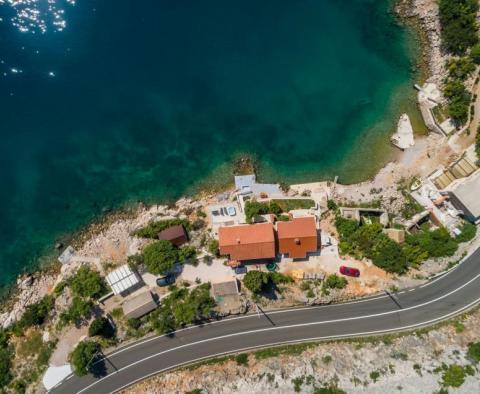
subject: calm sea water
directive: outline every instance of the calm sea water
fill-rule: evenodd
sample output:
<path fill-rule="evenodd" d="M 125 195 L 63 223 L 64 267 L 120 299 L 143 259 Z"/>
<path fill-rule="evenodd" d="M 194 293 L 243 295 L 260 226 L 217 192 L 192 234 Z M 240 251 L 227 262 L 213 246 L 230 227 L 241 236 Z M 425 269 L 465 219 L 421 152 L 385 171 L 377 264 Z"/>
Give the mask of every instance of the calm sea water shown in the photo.
<path fill-rule="evenodd" d="M 160 201 L 179 197 L 204 179 L 230 178 L 221 165 L 238 152 L 254 153 L 262 161 L 263 177 L 270 180 L 306 181 L 339 175 L 342 182 L 353 182 L 371 174 L 389 155 L 388 139 L 400 110 L 411 110 L 412 55 L 408 33 L 397 25 L 387 0 L 203 0 L 78 0 L 74 7 L 64 2 L 66 29 L 54 29 L 52 10 L 42 9 L 45 19 L 30 26 L 15 19 L 19 11 L 0 4 L 0 175 L 0 284 L 8 283 L 25 268 L 35 266 L 38 256 L 50 248 L 58 237 L 79 228 L 101 212 L 103 207 L 113 207 L 134 200 Z"/>

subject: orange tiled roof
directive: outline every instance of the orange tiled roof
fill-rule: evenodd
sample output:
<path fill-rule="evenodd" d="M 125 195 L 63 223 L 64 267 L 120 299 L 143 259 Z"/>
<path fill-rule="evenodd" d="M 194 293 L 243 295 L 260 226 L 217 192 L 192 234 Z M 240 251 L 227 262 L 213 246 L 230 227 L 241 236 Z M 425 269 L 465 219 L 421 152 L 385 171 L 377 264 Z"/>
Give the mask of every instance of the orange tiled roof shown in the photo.
<path fill-rule="evenodd" d="M 283 254 L 287 254 L 292 258 L 305 258 L 308 252 L 315 252 L 318 247 L 318 242 L 316 224 L 314 217 L 304 217 L 302 218 L 296 218 L 288 222 L 278 222 L 277 227 L 279 246 L 279 252 Z"/>
<path fill-rule="evenodd" d="M 219 244 L 220 254 L 229 256 L 231 260 L 236 260 L 240 261 L 273 258 L 276 256 L 274 230 L 272 223 L 263 223 L 261 224 L 245 225 L 222 227 L 219 228 Z"/>

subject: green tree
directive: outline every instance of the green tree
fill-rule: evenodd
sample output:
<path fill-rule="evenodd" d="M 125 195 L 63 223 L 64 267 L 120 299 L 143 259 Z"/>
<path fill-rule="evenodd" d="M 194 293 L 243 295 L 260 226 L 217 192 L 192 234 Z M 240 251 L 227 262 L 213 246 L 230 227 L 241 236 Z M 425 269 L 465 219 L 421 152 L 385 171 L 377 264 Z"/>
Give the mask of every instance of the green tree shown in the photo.
<path fill-rule="evenodd" d="M 457 58 L 453 58 L 448 61 L 447 67 L 449 75 L 452 79 L 458 79 L 463 81 L 468 78 L 475 69 L 475 65 L 469 57 L 461 57 Z"/>
<path fill-rule="evenodd" d="M 69 354 L 69 361 L 75 374 L 78 376 L 82 376 L 87 375 L 91 366 L 95 356 L 100 350 L 100 345 L 94 341 L 87 340 L 79 343 L 75 349 Z"/>
<path fill-rule="evenodd" d="M 173 268 L 179 257 L 178 250 L 170 241 L 160 240 L 148 245 L 143 252 L 143 259 L 147 270 L 153 274 L 164 274 L 168 272 Z"/>
<path fill-rule="evenodd" d="M 115 333 L 113 327 L 108 319 L 100 316 L 95 318 L 91 324 L 90 324 L 88 333 L 90 337 L 96 336 L 100 336 L 108 339 L 113 338 Z"/>
<path fill-rule="evenodd" d="M 269 274 L 260 271 L 252 270 L 246 273 L 243 279 L 243 283 L 245 287 L 251 291 L 252 293 L 257 294 L 264 290 L 268 284 L 269 280 Z"/>
<path fill-rule="evenodd" d="M 439 11 L 441 26 L 441 33 L 442 43 L 445 49 L 453 54 L 460 55 L 464 54 L 469 47 L 476 44 L 478 40 L 476 21 L 476 14 L 478 10 L 478 4 L 477 0 L 439 0 Z"/>
<path fill-rule="evenodd" d="M 84 300 L 76 295 L 72 301 L 71 305 L 67 311 L 61 313 L 60 318 L 63 323 L 67 324 L 73 322 L 77 324 L 84 320 L 88 316 L 89 316 L 93 307 L 93 303 L 89 300 Z"/>
<path fill-rule="evenodd" d="M 27 307 L 21 319 L 17 322 L 17 326 L 23 329 L 33 326 L 39 326 L 43 324 L 52 310 L 54 305 L 54 300 L 52 296 L 47 295 L 37 302 L 28 306 Z"/>
<path fill-rule="evenodd" d="M 98 299 L 107 292 L 107 288 L 105 282 L 98 272 L 93 270 L 87 266 L 82 266 L 77 272 L 75 276 L 70 279 L 69 284 L 73 294 L 85 298 L 94 299 Z"/>
<path fill-rule="evenodd" d="M 395 242 L 383 234 L 377 238 L 377 240 L 373 254 L 372 261 L 375 265 L 389 272 L 401 274 L 406 272 L 408 268 L 408 263 L 406 255 L 400 246 Z"/>
<path fill-rule="evenodd" d="M 197 254 L 197 249 L 193 246 L 187 245 L 179 249 L 178 254 L 178 259 L 179 261 L 183 261 L 193 259 L 195 258 Z"/>

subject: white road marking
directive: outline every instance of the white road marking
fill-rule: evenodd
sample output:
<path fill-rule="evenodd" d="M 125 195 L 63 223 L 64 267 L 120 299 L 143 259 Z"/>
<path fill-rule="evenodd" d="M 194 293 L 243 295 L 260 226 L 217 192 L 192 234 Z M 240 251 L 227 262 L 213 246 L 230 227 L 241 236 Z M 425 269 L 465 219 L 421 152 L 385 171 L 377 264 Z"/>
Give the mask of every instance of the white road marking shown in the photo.
<path fill-rule="evenodd" d="M 439 301 L 459 291 L 480 277 L 480 274 L 477 275 L 459 287 L 435 299 L 416 305 L 402 309 L 361 316 L 347 318 L 297 324 L 259 329 L 233 333 L 206 339 L 186 344 L 157 353 L 136 361 L 117 370 L 119 372 L 141 363 L 157 356 L 180 349 L 208 342 L 239 336 L 263 332 L 303 327 L 326 324 L 358 320 L 389 315 L 404 312 L 422 307 Z M 442 320 L 453 314 L 459 313 L 462 310 L 480 301 L 480 297 L 467 306 L 443 316 L 429 321 L 407 326 L 386 330 L 373 331 L 366 333 L 355 333 L 336 336 L 309 338 L 309 340 L 319 339 L 338 338 L 349 336 L 355 336 L 402 330 L 428 324 L 435 321 Z M 81 393 L 115 374 L 109 374 L 87 386 L 77 393 Z M 266 344 L 261 347 L 270 346 L 272 344 Z M 215 357 L 209 354 L 208 358 Z"/>
<path fill-rule="evenodd" d="M 136 383 L 163 372 L 177 368 L 183 365 L 190 365 L 202 360 L 214 358 L 220 356 L 257 349 L 279 346 L 287 344 L 292 344 L 320 340 L 333 340 L 348 337 L 367 337 L 389 332 L 395 332 L 409 330 L 413 328 L 424 326 L 446 319 L 463 311 L 468 309 L 479 302 L 480 302 L 480 297 L 466 306 L 456 311 L 450 313 L 441 317 L 424 322 L 402 327 L 390 329 L 365 332 L 349 334 L 315 337 L 296 340 L 276 342 L 262 345 L 243 348 L 238 349 L 226 352 L 219 353 L 199 358 L 172 366 L 153 372 L 131 382 L 115 390 L 114 392 L 118 392 Z"/>

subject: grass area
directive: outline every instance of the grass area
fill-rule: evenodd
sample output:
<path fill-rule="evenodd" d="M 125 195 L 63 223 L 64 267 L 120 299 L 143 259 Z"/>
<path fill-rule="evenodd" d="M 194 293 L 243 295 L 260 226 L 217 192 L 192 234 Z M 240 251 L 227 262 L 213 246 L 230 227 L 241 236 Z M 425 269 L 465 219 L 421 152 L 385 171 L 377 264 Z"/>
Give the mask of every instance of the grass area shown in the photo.
<path fill-rule="evenodd" d="M 441 123 L 448 119 L 448 110 L 441 105 L 438 105 L 432 109 L 432 111 L 437 122 Z"/>
<path fill-rule="evenodd" d="M 278 204 L 284 213 L 285 212 L 289 212 L 290 210 L 301 209 L 307 209 L 311 208 L 315 206 L 315 204 L 314 200 L 310 199 L 273 199 L 272 201 Z"/>
<path fill-rule="evenodd" d="M 319 343 L 314 343 L 308 342 L 310 343 L 304 343 L 289 345 L 281 346 L 259 350 L 253 353 L 256 360 L 260 360 L 278 356 L 281 355 L 299 355 L 308 349 L 313 347 L 318 346 Z"/>

